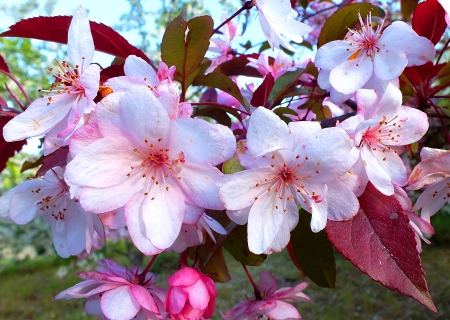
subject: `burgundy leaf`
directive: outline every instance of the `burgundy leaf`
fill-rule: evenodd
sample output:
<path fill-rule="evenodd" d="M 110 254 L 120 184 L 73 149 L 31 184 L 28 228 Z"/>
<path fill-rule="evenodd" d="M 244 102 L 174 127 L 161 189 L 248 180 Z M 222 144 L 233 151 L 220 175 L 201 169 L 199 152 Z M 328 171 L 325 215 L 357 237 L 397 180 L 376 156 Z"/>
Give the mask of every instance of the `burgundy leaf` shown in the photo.
<path fill-rule="evenodd" d="M 5 73 L 10 73 L 9 67 L 8 66 L 2 55 L 0 53 L 0 72 Z"/>
<path fill-rule="evenodd" d="M 262 75 L 254 68 L 246 65 L 250 62 L 247 57 L 258 59 L 259 54 L 255 54 L 245 55 L 241 55 L 230 60 L 224 62 L 217 67 L 214 72 L 222 73 L 228 76 L 233 76 L 242 75 L 252 77 L 262 77 Z M 270 62 L 270 57 L 269 60 Z"/>
<path fill-rule="evenodd" d="M 445 12 L 442 6 L 438 2 L 437 0 L 427 0 L 417 5 L 417 6 L 413 13 L 412 22 L 412 28 L 418 35 L 423 36 L 429 39 L 432 43 L 436 45 L 441 38 L 447 26 L 445 19 Z"/>
<path fill-rule="evenodd" d="M 102 84 L 108 80 L 109 79 L 114 77 L 125 76 L 124 69 L 124 64 L 118 65 L 113 64 L 113 65 L 110 66 L 100 71 L 100 84 Z"/>
<path fill-rule="evenodd" d="M 250 102 L 252 106 L 257 107 L 261 106 L 265 106 L 273 87 L 275 82 L 272 74 L 268 73 L 264 79 L 262 83 L 255 91 Z"/>
<path fill-rule="evenodd" d="M 0 109 L 3 109 L 7 107 L 7 103 L 1 96 L 0 98 Z"/>
<path fill-rule="evenodd" d="M 361 208 L 357 215 L 348 221 L 335 222 L 329 220 L 325 229 L 331 242 L 342 255 L 364 273 L 388 288 L 399 292 L 415 299 L 433 311 L 438 312 L 429 293 L 419 254 L 416 245 L 415 233 L 409 224 L 409 219 L 394 196 L 386 196 L 380 193 L 370 182 L 365 191 L 359 198 Z"/>
<path fill-rule="evenodd" d="M 30 38 L 66 44 L 68 36 L 68 31 L 72 17 L 70 16 L 65 16 L 43 17 L 41 16 L 22 20 L 11 26 L 10 29 L 0 34 L 0 37 L 15 37 Z M 90 25 L 95 47 L 96 50 L 125 59 L 130 55 L 135 55 L 150 63 L 150 59 L 139 49 L 130 44 L 126 39 L 110 27 L 103 24 L 90 21 Z"/>
<path fill-rule="evenodd" d="M 37 175 L 43 175 L 49 170 L 55 167 L 60 166 L 58 167 L 63 167 L 67 165 L 68 160 L 67 160 L 69 149 L 68 147 L 64 147 L 59 149 L 47 156 L 44 156 L 42 160 L 42 165 L 37 172 Z"/>
<path fill-rule="evenodd" d="M 22 147 L 26 142 L 26 140 L 19 141 L 13 142 L 6 142 L 3 137 L 3 128 L 6 124 L 8 122 L 12 119 L 12 117 L 6 116 L 0 116 L 0 130 L 2 133 L 0 137 L 0 171 L 1 171 L 6 167 L 6 163 L 10 157 L 14 155 L 16 151 L 20 151 Z"/>

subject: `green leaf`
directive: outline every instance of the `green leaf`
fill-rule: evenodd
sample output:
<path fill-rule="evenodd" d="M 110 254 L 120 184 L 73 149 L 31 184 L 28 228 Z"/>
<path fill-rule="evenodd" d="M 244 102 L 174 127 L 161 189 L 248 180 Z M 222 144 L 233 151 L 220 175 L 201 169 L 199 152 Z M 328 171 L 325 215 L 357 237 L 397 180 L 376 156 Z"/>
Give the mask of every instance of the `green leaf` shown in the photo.
<path fill-rule="evenodd" d="M 222 172 L 225 174 L 231 174 L 237 172 L 244 171 L 245 169 L 241 164 L 237 156 L 234 156 L 234 157 L 224 163 L 222 167 Z"/>
<path fill-rule="evenodd" d="M 278 115 L 283 114 L 289 114 L 294 116 L 298 116 L 297 112 L 294 110 L 290 108 L 286 107 L 281 107 L 274 109 L 273 112 Z"/>
<path fill-rule="evenodd" d="M 304 272 L 313 282 L 319 286 L 324 287 L 334 288 L 336 280 L 336 268 L 334 255 L 332 246 L 324 230 L 317 233 L 312 232 L 310 226 L 311 214 L 302 209 L 299 212 L 299 221 L 296 227 L 291 233 L 291 237 L 290 244 L 288 248 L 291 258 L 296 266 L 300 266 L 300 271 Z"/>
<path fill-rule="evenodd" d="M 188 80 L 189 76 L 199 69 L 209 46 L 209 40 L 213 30 L 213 19 L 209 16 L 204 16 L 196 17 L 186 22 L 184 18 L 186 12 L 183 10 L 178 17 L 169 23 L 164 34 L 161 46 L 161 59 L 169 66 L 176 65 L 176 71 L 174 75 L 174 79 L 180 82 L 185 90 L 192 80 Z"/>
<path fill-rule="evenodd" d="M 204 75 L 200 75 L 195 78 L 192 85 L 200 86 L 204 86 L 216 88 L 221 90 L 231 95 L 237 99 L 244 107 L 249 112 L 250 108 L 248 101 L 245 100 L 240 91 L 237 85 L 228 77 L 221 73 L 214 72 Z"/>
<path fill-rule="evenodd" d="M 247 238 L 247 225 L 237 225 L 223 243 L 223 247 L 239 262 L 245 265 L 256 266 L 260 265 L 264 262 L 267 257 L 265 254 L 257 255 L 251 252 L 248 247 Z"/>
<path fill-rule="evenodd" d="M 358 11 L 359 9 L 364 20 L 366 13 L 372 10 L 372 16 L 385 17 L 385 12 L 380 8 L 367 3 L 356 3 L 345 6 L 341 8 L 332 15 L 326 20 L 319 36 L 317 46 L 318 48 L 327 43 L 336 40 L 342 40 L 348 31 L 347 27 L 351 27 L 358 22 Z"/>
<path fill-rule="evenodd" d="M 230 127 L 231 127 L 232 122 L 226 111 L 220 109 L 213 106 L 205 106 L 207 107 L 200 108 L 196 108 L 196 110 L 194 114 L 194 118 L 195 117 L 199 116 L 208 117 L 215 120 L 219 123 L 225 126 Z"/>
<path fill-rule="evenodd" d="M 297 81 L 302 74 L 305 69 L 299 68 L 297 70 L 285 73 L 276 80 L 268 99 L 266 105 L 271 106 L 280 99 L 279 99 L 289 88 L 297 83 Z"/>
<path fill-rule="evenodd" d="M 206 238 L 205 243 L 199 246 L 195 247 L 190 247 L 188 250 L 188 254 L 191 259 L 195 261 L 197 259 L 203 273 L 208 274 L 215 282 L 219 282 L 223 283 L 232 280 L 228 270 L 225 259 L 224 259 L 222 247 L 215 248 L 215 243 L 208 235 Z M 215 249 L 214 253 L 211 256 L 211 250 Z"/>
<path fill-rule="evenodd" d="M 401 0 L 401 9 L 403 17 L 403 21 L 407 21 L 411 20 L 411 15 L 416 7 L 418 3 L 419 0 Z"/>

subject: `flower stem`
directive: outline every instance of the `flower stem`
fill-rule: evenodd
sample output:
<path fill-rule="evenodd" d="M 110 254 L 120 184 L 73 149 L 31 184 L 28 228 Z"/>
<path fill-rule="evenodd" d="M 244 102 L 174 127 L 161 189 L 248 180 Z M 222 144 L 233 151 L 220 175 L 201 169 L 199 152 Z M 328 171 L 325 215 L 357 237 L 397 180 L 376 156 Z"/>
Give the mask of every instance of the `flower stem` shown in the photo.
<path fill-rule="evenodd" d="M 254 6 L 253 1 L 246 1 L 242 7 L 231 16 L 223 22 L 216 28 L 213 31 L 212 35 L 213 35 L 219 31 L 221 27 L 222 27 L 226 24 L 233 19 L 243 11 L 249 9 Z"/>
<path fill-rule="evenodd" d="M 148 273 L 151 267 L 156 259 L 158 255 L 157 253 L 156 256 L 155 254 L 149 263 L 141 274 L 139 274 L 139 278 L 141 279 L 145 279 L 146 274 Z"/>
<path fill-rule="evenodd" d="M 242 264 L 243 267 L 254 289 L 254 292 L 256 300 L 261 301 L 262 299 L 262 297 L 259 289 L 254 281 L 247 268 L 246 265 Z"/>

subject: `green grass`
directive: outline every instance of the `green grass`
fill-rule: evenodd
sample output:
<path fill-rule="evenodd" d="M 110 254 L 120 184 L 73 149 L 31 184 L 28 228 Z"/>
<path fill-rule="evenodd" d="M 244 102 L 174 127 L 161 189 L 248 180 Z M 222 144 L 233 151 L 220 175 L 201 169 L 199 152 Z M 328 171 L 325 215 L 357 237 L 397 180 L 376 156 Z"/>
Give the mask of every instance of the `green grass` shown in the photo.
<path fill-rule="evenodd" d="M 387 289 L 362 274 L 338 254 L 336 259 L 338 272 L 338 277 L 335 289 L 323 289 L 311 283 L 305 291 L 315 303 L 300 303 L 296 304 L 304 319 L 442 319 L 450 319 L 450 248 L 441 247 L 436 248 L 425 246 L 422 259 L 431 294 L 440 313 L 436 315 L 414 300 Z M 51 300 L 54 295 L 80 281 L 74 274 L 83 270 L 72 260 L 64 260 L 54 257 L 45 257 L 18 263 L 10 263 L 0 262 L 0 319 L 4 320 L 15 319 L 95 319 L 84 312 L 84 300 Z M 252 288 L 239 264 L 226 254 L 231 276 L 234 280 L 224 284 L 218 284 L 219 294 L 214 319 L 219 319 L 218 310 L 226 311 L 239 301 L 252 294 Z M 272 272 L 277 276 L 280 286 L 292 286 L 300 282 L 299 273 L 292 265 L 287 255 L 283 253 L 270 256 L 263 266 L 248 268 L 257 281 L 259 273 L 263 268 Z M 166 278 L 177 266 L 177 255 L 173 254 L 166 257 L 159 257 L 152 269 L 158 276 L 160 286 L 167 287 L 165 283 Z M 57 277 L 56 274 L 68 269 L 68 274 L 64 277 Z"/>

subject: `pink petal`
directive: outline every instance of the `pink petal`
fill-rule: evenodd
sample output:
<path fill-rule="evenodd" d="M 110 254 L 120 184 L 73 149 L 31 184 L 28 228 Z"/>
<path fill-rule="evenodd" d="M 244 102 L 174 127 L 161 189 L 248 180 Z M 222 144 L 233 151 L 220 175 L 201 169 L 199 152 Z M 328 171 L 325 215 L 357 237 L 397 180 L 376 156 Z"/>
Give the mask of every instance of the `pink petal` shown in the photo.
<path fill-rule="evenodd" d="M 326 198 L 322 200 L 323 201 L 317 203 L 313 201 L 309 202 L 309 204 L 312 208 L 312 216 L 310 225 L 313 232 L 318 232 L 324 229 L 326 225 L 328 214 L 328 207 L 327 200 Z"/>
<path fill-rule="evenodd" d="M 276 291 L 278 287 L 278 282 L 276 279 L 270 272 L 264 270 L 260 272 L 259 277 L 260 288 L 263 293 L 267 296 L 272 295 L 272 293 Z"/>
<path fill-rule="evenodd" d="M 188 294 L 184 292 L 181 288 L 173 286 L 169 288 L 165 302 L 165 310 L 175 315 L 179 314 L 185 305 L 188 298 Z"/>
<path fill-rule="evenodd" d="M 140 251 L 147 255 L 154 255 L 161 252 L 166 248 L 158 248 L 153 244 L 151 240 L 147 238 L 146 232 L 146 228 L 141 214 L 139 213 L 142 209 L 142 206 L 144 195 L 139 193 L 133 197 L 125 207 L 125 214 L 127 225 L 128 230 L 131 238 L 133 242 Z"/>
<path fill-rule="evenodd" d="M 381 192 L 386 195 L 392 195 L 394 192 L 390 176 L 388 174 L 381 166 L 374 156 L 373 156 L 369 147 L 363 146 L 360 151 L 361 151 L 361 159 L 363 160 L 368 177 L 372 184 Z"/>
<path fill-rule="evenodd" d="M 183 289 L 189 296 L 189 302 L 192 306 L 194 308 L 198 310 L 203 310 L 207 307 L 210 297 L 209 293 L 205 285 L 202 280 L 200 280 L 193 284 L 194 285 L 184 287 Z"/>
<path fill-rule="evenodd" d="M 156 73 L 152 67 L 145 61 L 141 58 L 134 55 L 129 55 L 125 61 L 124 67 L 125 75 L 145 79 L 150 85 L 155 86 L 159 84 L 160 82 L 157 77 Z"/>
<path fill-rule="evenodd" d="M 185 208 L 184 196 L 176 183 L 168 178 L 164 183 L 154 184 L 150 190 L 148 190 L 148 195 L 144 196 L 141 211 L 132 213 L 141 215 L 145 226 L 147 238 L 151 240 L 154 245 L 159 248 L 167 248 L 171 246 L 179 234 L 183 220 Z"/>
<path fill-rule="evenodd" d="M 259 197 L 254 203 L 250 210 L 248 221 L 248 243 L 250 251 L 256 254 L 260 254 L 264 252 L 269 248 L 281 227 L 284 213 L 283 211 L 284 207 L 278 197 L 278 194 L 274 192 L 267 192 Z"/>
<path fill-rule="evenodd" d="M 276 319 L 301 319 L 301 317 L 296 308 L 290 304 L 282 301 L 277 300 L 279 301 L 276 301 L 276 308 L 266 313 L 266 314 L 269 318 Z"/>
<path fill-rule="evenodd" d="M 198 281 L 199 281 L 201 277 L 200 273 L 196 270 L 192 268 L 188 267 L 186 267 L 179 270 L 170 276 L 167 281 L 170 286 L 190 286 L 194 284 Z"/>
<path fill-rule="evenodd" d="M 231 130 L 221 125 L 216 124 L 212 124 L 203 120 L 188 118 L 180 118 L 172 121 L 171 126 L 171 148 L 170 152 L 173 157 L 177 156 L 183 152 L 187 162 L 202 163 L 208 163 L 214 166 L 229 159 L 230 155 L 234 154 L 235 147 L 229 141 L 236 141 Z"/>
<path fill-rule="evenodd" d="M 98 316 L 103 316 L 103 313 L 101 309 L 101 295 L 97 295 L 93 296 L 90 296 L 85 305 L 85 309 L 86 313 L 91 315 Z"/>
<path fill-rule="evenodd" d="M 127 133 L 129 137 L 132 137 L 135 142 L 132 146 L 141 148 L 146 151 L 149 147 L 145 141 L 147 140 L 151 143 L 157 143 L 160 138 L 162 142 L 159 145 L 163 147 L 169 134 L 170 126 L 170 120 L 166 111 L 151 91 L 147 87 L 141 86 L 131 86 L 120 101 L 119 113 L 121 117 L 123 125 L 122 129 L 124 133 Z M 149 119 L 144 122 L 143 119 Z"/>
<path fill-rule="evenodd" d="M 225 208 L 232 210 L 239 210 L 250 206 L 255 202 L 255 198 L 257 198 L 267 190 L 267 187 L 262 185 L 264 178 L 268 178 L 275 177 L 276 172 L 273 170 L 265 168 L 256 168 L 235 173 L 225 178 L 229 181 L 220 187 L 219 194 L 220 199 L 223 201 Z"/>
<path fill-rule="evenodd" d="M 187 163 L 183 165 L 181 172 L 177 175 L 182 179 L 177 181 L 190 200 L 196 205 L 203 208 L 217 210 L 223 210 L 224 208 L 219 196 L 219 190 L 216 183 L 223 175 L 217 168 L 206 164 L 201 165 L 192 163 Z"/>
<path fill-rule="evenodd" d="M 132 285 L 130 286 L 131 292 L 138 303 L 144 308 L 150 311 L 155 313 L 159 313 L 158 307 L 157 306 L 151 294 L 143 287 L 139 285 Z"/>
<path fill-rule="evenodd" d="M 87 147 L 74 158 L 67 166 L 65 174 L 65 179 L 68 184 L 73 184 L 83 186 L 88 186 L 98 188 L 107 187 L 117 185 L 130 178 L 126 175 L 131 172 L 130 166 L 139 167 L 143 160 L 141 156 L 134 152 L 129 140 L 118 137 L 107 137 L 96 141 Z"/>
<path fill-rule="evenodd" d="M 357 214 L 359 210 L 359 202 L 354 193 L 344 183 L 337 179 L 327 183 L 328 191 L 326 196 L 328 205 L 328 209 L 327 218 L 334 221 L 340 221 L 347 220 L 351 218 Z M 346 201 L 342 201 L 343 198 Z"/>

